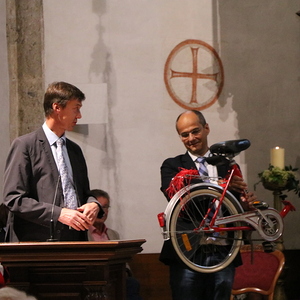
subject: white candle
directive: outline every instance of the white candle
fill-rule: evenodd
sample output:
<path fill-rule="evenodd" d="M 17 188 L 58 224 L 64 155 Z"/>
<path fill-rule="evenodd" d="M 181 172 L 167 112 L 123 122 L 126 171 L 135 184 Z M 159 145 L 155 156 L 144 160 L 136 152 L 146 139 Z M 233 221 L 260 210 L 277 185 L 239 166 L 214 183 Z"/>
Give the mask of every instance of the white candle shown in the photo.
<path fill-rule="evenodd" d="M 284 148 L 281 148 L 277 146 L 277 147 L 271 149 L 271 157 L 270 164 L 274 166 L 275 167 L 279 167 L 280 169 L 284 169 Z"/>

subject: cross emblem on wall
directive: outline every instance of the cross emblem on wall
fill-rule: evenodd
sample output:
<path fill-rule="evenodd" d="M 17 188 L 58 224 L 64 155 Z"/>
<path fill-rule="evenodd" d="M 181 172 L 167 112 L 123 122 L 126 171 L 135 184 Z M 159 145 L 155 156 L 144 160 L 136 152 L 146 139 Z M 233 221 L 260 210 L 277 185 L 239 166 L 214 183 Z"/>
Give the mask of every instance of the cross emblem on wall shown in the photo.
<path fill-rule="evenodd" d="M 165 65 L 164 74 L 164 79 L 167 90 L 172 99 L 179 105 L 186 109 L 191 109 L 202 110 L 212 105 L 218 98 L 222 90 L 224 82 L 224 75 L 222 62 L 214 48 L 202 41 L 198 40 L 186 40 L 175 47 L 169 55 Z"/>

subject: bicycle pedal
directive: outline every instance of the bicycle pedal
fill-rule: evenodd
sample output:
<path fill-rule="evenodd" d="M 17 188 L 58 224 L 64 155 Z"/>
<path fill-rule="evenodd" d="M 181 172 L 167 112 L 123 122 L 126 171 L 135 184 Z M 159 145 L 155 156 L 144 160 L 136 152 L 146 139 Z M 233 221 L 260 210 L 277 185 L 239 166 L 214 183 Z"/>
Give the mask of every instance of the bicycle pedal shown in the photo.
<path fill-rule="evenodd" d="M 262 201 L 254 201 L 253 203 L 253 207 L 257 209 L 263 210 L 264 209 L 268 209 L 269 207 L 269 206 L 266 202 Z"/>

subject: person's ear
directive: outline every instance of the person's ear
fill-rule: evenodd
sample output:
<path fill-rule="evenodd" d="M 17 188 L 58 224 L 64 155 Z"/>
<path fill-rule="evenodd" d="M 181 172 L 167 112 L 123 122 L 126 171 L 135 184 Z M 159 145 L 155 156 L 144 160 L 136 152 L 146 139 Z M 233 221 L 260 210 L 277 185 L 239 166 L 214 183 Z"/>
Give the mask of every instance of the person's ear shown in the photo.
<path fill-rule="evenodd" d="M 207 132 L 207 135 L 210 131 L 210 129 L 208 123 L 206 123 L 204 127 Z"/>
<path fill-rule="evenodd" d="M 57 103 L 53 103 L 52 106 L 53 111 L 56 113 L 57 113 L 61 110 L 61 106 Z"/>

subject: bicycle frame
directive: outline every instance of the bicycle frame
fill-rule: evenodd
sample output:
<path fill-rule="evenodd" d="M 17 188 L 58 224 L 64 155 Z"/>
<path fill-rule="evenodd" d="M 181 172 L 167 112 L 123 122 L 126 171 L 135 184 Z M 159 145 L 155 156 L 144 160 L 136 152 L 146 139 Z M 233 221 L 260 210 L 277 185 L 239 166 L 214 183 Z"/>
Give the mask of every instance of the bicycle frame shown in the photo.
<path fill-rule="evenodd" d="M 186 194 L 190 192 L 191 190 L 201 188 L 206 188 L 211 189 L 219 193 L 223 193 L 223 188 L 220 186 L 216 184 L 210 183 L 196 183 L 198 184 L 194 184 L 186 186 L 181 189 L 172 197 L 167 206 L 165 210 L 166 211 L 159 214 L 158 213 L 158 218 L 160 226 L 160 227 L 164 228 L 162 232 L 163 234 L 164 239 L 166 240 L 170 238 L 169 233 L 170 222 L 171 214 L 178 201 L 181 201 L 182 197 Z M 239 202 L 236 203 L 239 207 L 242 212 L 244 210 L 243 209 Z M 227 192 L 230 196 L 234 198 L 234 197 L 228 190 Z"/>
<path fill-rule="evenodd" d="M 232 158 L 231 165 L 227 178 L 223 180 L 223 183 L 219 185 L 205 182 L 202 183 L 192 184 L 185 186 L 176 193 L 170 200 L 164 213 L 157 214 L 160 226 L 162 229 L 163 238 L 166 240 L 170 238 L 170 222 L 171 214 L 178 201 L 182 201 L 182 197 L 187 194 L 196 189 L 207 188 L 215 191 L 221 194 L 220 198 L 215 198 L 212 202 L 211 206 L 208 209 L 202 221 L 197 228 L 193 229 L 196 231 L 198 230 L 204 232 L 213 233 L 235 231 L 239 230 L 246 231 L 252 231 L 256 230 L 264 240 L 271 241 L 277 240 L 282 234 L 283 229 L 273 236 L 266 235 L 261 226 L 262 219 L 271 229 L 274 225 L 270 217 L 276 220 L 276 226 L 282 229 L 283 227 L 283 223 L 282 218 L 286 216 L 288 212 L 295 209 L 291 203 L 285 200 L 281 202 L 285 205 L 279 214 L 274 208 L 268 208 L 263 210 L 255 209 L 245 212 L 244 211 L 240 203 L 228 189 L 228 188 L 233 176 L 237 176 L 242 177 L 241 173 L 234 160 Z M 224 199 L 227 194 L 230 198 L 236 200 L 235 204 L 240 209 L 242 213 L 225 217 L 218 217 L 218 215 Z M 226 224 L 233 222 L 242 222 L 248 224 L 247 226 L 226 227 Z M 207 220 L 212 208 L 217 201 L 218 201 L 215 211 L 209 222 Z"/>
<path fill-rule="evenodd" d="M 196 169 L 191 170 L 183 169 L 173 178 L 169 187 L 166 191 L 171 199 L 163 213 L 157 214 L 164 240 L 170 240 L 177 255 L 186 266 L 198 272 L 208 273 L 217 272 L 232 263 L 238 253 L 244 237 L 243 233 L 247 231 L 247 240 L 251 241 L 251 233 L 256 230 L 263 240 L 270 242 L 278 240 L 283 233 L 283 219 L 289 211 L 296 209 L 287 201 L 281 201 L 285 205 L 280 213 L 276 210 L 267 206 L 266 202 L 256 201 L 249 211 L 244 211 L 240 201 L 229 190 L 234 175 L 242 178 L 242 174 L 233 157 L 250 146 L 250 142 L 246 140 L 233 140 L 215 144 L 210 147 L 211 157 L 207 158 L 207 162 L 216 165 L 231 163 L 227 176 L 223 179 L 218 178 L 217 183 L 205 182 L 207 178 L 201 177 Z M 192 182 L 193 178 L 204 181 L 197 183 Z M 242 196 L 246 197 L 247 191 L 243 191 Z"/>

